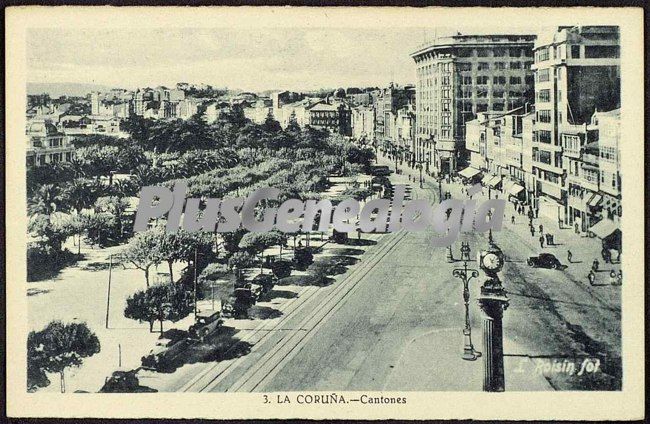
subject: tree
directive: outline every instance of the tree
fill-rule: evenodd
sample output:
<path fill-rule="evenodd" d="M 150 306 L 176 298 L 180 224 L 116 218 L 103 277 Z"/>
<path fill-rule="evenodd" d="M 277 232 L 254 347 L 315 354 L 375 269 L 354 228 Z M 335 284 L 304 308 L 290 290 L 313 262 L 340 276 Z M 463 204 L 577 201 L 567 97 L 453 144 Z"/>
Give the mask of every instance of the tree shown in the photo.
<path fill-rule="evenodd" d="M 150 287 L 149 273 L 152 265 L 158 265 L 163 259 L 159 247 L 164 235 L 162 228 L 154 228 L 146 231 L 137 233 L 130 241 L 122 253 L 124 259 L 132 263 L 137 268 L 145 272 L 146 288 Z"/>
<path fill-rule="evenodd" d="M 116 196 L 108 196 L 99 198 L 95 204 L 95 211 L 98 212 L 111 214 L 114 218 L 114 222 L 117 228 L 117 239 L 121 239 L 124 233 L 125 219 L 125 215 L 126 211 L 129 206 L 129 202 L 124 198 Z M 106 229 L 110 231 L 110 228 Z"/>
<path fill-rule="evenodd" d="M 259 254 L 261 262 L 261 272 L 263 272 L 263 262 L 264 256 L 263 254 L 264 250 L 276 245 L 281 246 L 285 244 L 287 239 L 286 235 L 278 231 L 270 231 L 261 233 L 255 232 L 251 232 L 244 235 L 239 244 L 239 247 L 252 255 Z"/>
<path fill-rule="evenodd" d="M 163 333 L 163 321 L 168 320 L 175 322 L 188 316 L 192 309 L 193 297 L 191 293 L 180 286 L 172 284 L 161 284 L 150 287 L 143 291 L 139 291 L 135 293 L 126 300 L 126 305 L 124 313 L 125 317 L 148 322 L 150 331 L 153 331 L 153 324 L 156 320 L 160 322 L 160 332 Z"/>
<path fill-rule="evenodd" d="M 269 111 L 262 126 L 265 131 L 273 133 L 278 132 L 282 130 L 280 123 L 276 120 L 275 119 L 270 109 Z"/>
<path fill-rule="evenodd" d="M 253 266 L 254 262 L 254 257 L 249 253 L 245 251 L 240 251 L 234 253 L 228 260 L 228 266 L 235 271 L 238 278 L 241 278 L 241 270 L 249 267 Z"/>
<path fill-rule="evenodd" d="M 173 263 L 178 261 L 193 262 L 194 255 L 204 257 L 211 251 L 212 241 L 209 234 L 205 234 L 201 232 L 191 233 L 184 230 L 179 230 L 174 233 L 165 233 L 159 245 L 159 250 L 161 257 L 168 263 L 170 274 L 170 282 L 174 284 L 173 267 Z"/>
<path fill-rule="evenodd" d="M 80 214 L 83 209 L 91 206 L 99 195 L 101 188 L 96 183 L 89 179 L 83 178 L 77 178 L 63 185 L 60 197 L 64 209 L 73 210 Z"/>
<path fill-rule="evenodd" d="M 78 366 L 82 364 L 84 358 L 92 356 L 100 351 L 100 343 L 98 338 L 88 327 L 85 323 L 74 323 L 64 324 L 60 321 L 52 321 L 41 331 L 29 333 L 27 345 L 28 365 L 28 388 L 42 387 L 44 383 L 50 384 L 43 372 L 59 373 L 61 380 L 61 392 L 65 393 L 65 369 L 74 366 Z"/>
<path fill-rule="evenodd" d="M 297 121 L 297 118 L 295 112 L 296 111 L 292 111 L 291 115 L 290 115 L 286 131 L 290 133 L 300 133 L 301 129 Z"/>
<path fill-rule="evenodd" d="M 37 216 L 29 220 L 28 228 L 28 232 L 40 238 L 39 244 L 45 247 L 47 251 L 53 254 L 61 252 L 63 244 L 70 234 L 70 228 L 64 224 L 56 222 L 52 222 L 47 216 Z"/>
<path fill-rule="evenodd" d="M 52 184 L 44 184 L 38 188 L 32 196 L 28 200 L 28 210 L 31 215 L 40 214 L 48 216 L 57 210 L 57 204 L 59 201 L 59 191 L 57 187 Z"/>

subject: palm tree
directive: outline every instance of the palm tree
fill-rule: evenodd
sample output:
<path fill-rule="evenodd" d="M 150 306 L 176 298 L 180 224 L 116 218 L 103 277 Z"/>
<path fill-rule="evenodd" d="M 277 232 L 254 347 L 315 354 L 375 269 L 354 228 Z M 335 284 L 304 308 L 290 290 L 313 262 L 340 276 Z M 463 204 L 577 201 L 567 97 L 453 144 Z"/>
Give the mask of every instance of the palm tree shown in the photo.
<path fill-rule="evenodd" d="M 83 209 L 92 206 L 95 199 L 99 194 L 96 190 L 96 185 L 90 180 L 82 178 L 78 178 L 69 182 L 62 191 L 61 196 L 62 202 L 66 208 L 74 209 L 79 215 Z"/>
<path fill-rule="evenodd" d="M 52 214 L 57 208 L 56 202 L 59 202 L 59 192 L 56 186 L 52 184 L 44 184 L 37 189 L 31 198 L 28 199 L 28 212 L 32 215 L 40 214 L 48 216 Z"/>

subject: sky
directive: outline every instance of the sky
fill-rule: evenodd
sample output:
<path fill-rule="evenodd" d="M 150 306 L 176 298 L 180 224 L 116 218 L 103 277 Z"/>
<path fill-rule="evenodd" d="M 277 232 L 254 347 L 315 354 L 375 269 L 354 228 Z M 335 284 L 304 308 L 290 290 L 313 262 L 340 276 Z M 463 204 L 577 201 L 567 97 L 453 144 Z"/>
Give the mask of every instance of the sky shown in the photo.
<path fill-rule="evenodd" d="M 188 29 L 184 28 L 96 29 L 47 29 L 29 29 L 27 36 L 27 81 L 39 83 L 91 83 L 131 89 L 139 87 L 164 85 L 171 86 L 178 82 L 204 83 L 219 87 L 257 91 L 277 89 L 305 90 L 322 88 L 384 86 L 393 81 L 400 84 L 415 82 L 415 65 L 409 54 L 427 40 L 457 32 L 449 29 L 417 28 L 261 28 L 254 29 L 224 28 Z M 539 31 L 506 30 L 500 29 L 498 33 L 535 33 Z M 471 30 L 463 34 L 490 32 Z"/>

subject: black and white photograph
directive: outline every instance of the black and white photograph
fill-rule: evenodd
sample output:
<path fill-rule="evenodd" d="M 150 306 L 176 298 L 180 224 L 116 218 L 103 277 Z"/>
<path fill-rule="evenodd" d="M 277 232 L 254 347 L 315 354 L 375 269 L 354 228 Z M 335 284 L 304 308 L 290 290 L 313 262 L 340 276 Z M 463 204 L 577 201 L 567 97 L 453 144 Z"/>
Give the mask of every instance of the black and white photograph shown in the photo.
<path fill-rule="evenodd" d="M 532 415 L 536 392 L 623 393 L 644 383 L 623 377 L 642 357 L 632 355 L 643 342 L 643 305 L 627 306 L 625 299 L 643 296 L 642 234 L 643 197 L 623 199 L 623 193 L 642 193 L 643 154 L 643 133 L 621 131 L 635 124 L 624 94 L 642 102 L 643 81 L 624 78 L 643 66 L 622 59 L 636 46 L 622 42 L 628 29 L 615 16 L 559 9 L 544 19 L 498 20 L 499 8 L 488 11 L 489 20 L 472 11 L 446 11 L 458 18 L 428 21 L 404 9 L 409 24 L 398 24 L 400 9 L 372 17 L 372 9 L 349 12 L 367 19 L 360 24 L 315 14 L 298 25 L 299 14 L 271 9 L 253 25 L 235 25 L 216 8 L 205 26 L 186 17 L 202 15 L 202 8 L 169 15 L 170 26 L 134 8 L 127 23 L 109 23 L 113 12 L 99 7 L 94 17 L 61 15 L 63 24 L 31 25 L 23 9 L 21 103 L 12 105 L 22 139 L 7 139 L 7 162 L 17 162 L 6 182 L 23 187 L 12 207 L 25 225 L 7 235 L 25 241 L 6 254 L 24 264 L 7 299 L 21 297 L 7 323 L 15 320 L 22 357 L 16 360 L 25 400 L 54 394 L 61 404 L 117 393 L 142 401 L 166 393 L 250 394 L 250 409 L 306 407 L 380 412 L 383 407 L 407 412 L 421 393 L 526 393 Z M 638 333 L 624 331 L 623 315 L 638 328 Z M 228 16 L 256 15 L 256 8 L 247 8 Z"/>

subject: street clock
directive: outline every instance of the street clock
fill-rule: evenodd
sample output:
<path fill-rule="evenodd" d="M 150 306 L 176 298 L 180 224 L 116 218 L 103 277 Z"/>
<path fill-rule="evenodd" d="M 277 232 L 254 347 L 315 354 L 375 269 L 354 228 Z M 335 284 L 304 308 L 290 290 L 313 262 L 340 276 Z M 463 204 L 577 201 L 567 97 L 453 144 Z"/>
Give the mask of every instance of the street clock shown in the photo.
<path fill-rule="evenodd" d="M 492 243 L 489 248 L 486 250 L 479 252 L 478 257 L 478 264 L 481 269 L 490 275 L 494 275 L 499 272 L 500 272 L 503 267 L 504 263 L 504 258 L 503 253 L 499 247 Z"/>

